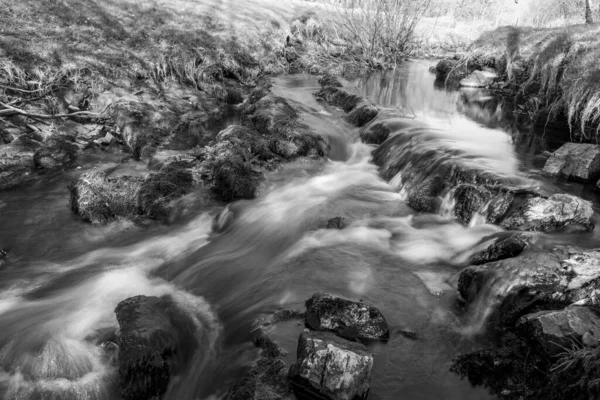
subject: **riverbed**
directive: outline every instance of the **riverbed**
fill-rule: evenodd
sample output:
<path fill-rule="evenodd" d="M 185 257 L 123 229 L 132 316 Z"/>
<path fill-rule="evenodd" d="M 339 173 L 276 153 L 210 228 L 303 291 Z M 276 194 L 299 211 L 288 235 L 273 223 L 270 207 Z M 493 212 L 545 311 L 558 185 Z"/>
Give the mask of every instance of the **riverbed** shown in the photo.
<path fill-rule="evenodd" d="M 375 359 L 370 399 L 420 399 L 479 400 L 491 398 L 484 389 L 475 388 L 448 371 L 454 356 L 488 346 L 491 340 L 486 329 L 485 311 L 463 308 L 455 288 L 458 273 L 489 236 L 502 231 L 499 227 L 482 223 L 460 224 L 450 212 L 448 198 L 438 214 L 418 213 L 407 205 L 406 196 L 393 180 L 384 181 L 370 159 L 375 146 L 360 142 L 359 130 L 344 121 L 343 111 L 316 101 L 312 93 L 319 88 L 316 77 L 307 75 L 273 77 L 273 93 L 287 99 L 301 112 L 303 121 L 327 139 L 332 151 L 325 162 L 293 162 L 270 174 L 259 198 L 225 205 L 199 190 L 187 196 L 178 215 L 169 224 L 140 226 L 123 220 L 99 227 L 83 223 L 69 209 L 68 183 L 90 168 L 112 169 L 124 174 L 145 174 L 145 168 L 131 161 L 122 165 L 118 155 L 88 156 L 81 168 L 62 174 L 51 174 L 29 186 L 0 192 L 1 225 L 0 244 L 10 251 L 10 262 L 0 268 L 0 392 L 4 399 L 118 399 L 116 368 L 98 343 L 118 327 L 114 312 L 117 303 L 132 295 L 171 295 L 193 317 L 198 345 L 187 349 L 194 356 L 177 372 L 164 399 L 220 399 L 257 355 L 248 337 L 253 321 L 281 308 L 303 310 L 303 304 L 313 293 L 323 291 L 370 303 L 381 311 L 390 325 L 391 340 L 369 345 Z M 434 83 L 435 76 L 428 72 L 430 61 L 411 61 L 394 70 L 347 82 L 346 87 L 384 109 L 379 118 L 401 114 L 425 123 L 436 132 L 436 143 L 474 164 L 501 176 L 515 177 L 549 194 L 567 192 L 591 200 L 597 213 L 600 207 L 591 188 L 580 184 L 557 182 L 542 175 L 543 150 L 554 150 L 562 143 L 559 134 L 515 123 L 510 107 L 483 90 L 448 91 Z M 594 233 L 539 235 L 534 247 L 545 248 L 563 242 L 591 248 L 599 237 Z M 273 335 L 288 352 L 287 361 L 295 360 L 296 339 L 304 327 L 294 321 L 277 327 Z M 348 226 L 341 230 L 324 229 L 329 218 L 342 217 Z M 400 331 L 415 332 L 416 339 L 406 338 Z M 237 121 L 234 109 L 228 121 Z"/>

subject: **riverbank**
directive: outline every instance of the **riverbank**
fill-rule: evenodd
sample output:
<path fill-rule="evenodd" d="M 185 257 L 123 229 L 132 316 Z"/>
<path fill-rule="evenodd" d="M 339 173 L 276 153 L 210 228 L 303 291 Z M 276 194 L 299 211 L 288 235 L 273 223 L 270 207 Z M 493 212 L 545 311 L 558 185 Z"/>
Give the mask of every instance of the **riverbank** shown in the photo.
<path fill-rule="evenodd" d="M 496 94 L 510 99 L 516 103 L 520 112 L 526 114 L 535 122 L 546 125 L 553 124 L 566 127 L 570 132 L 570 141 L 596 142 L 600 122 L 600 70 L 596 61 L 600 55 L 600 43 L 598 39 L 600 30 L 599 25 L 575 25 L 561 28 L 548 28 L 504 27 L 486 32 L 473 43 L 467 52 L 440 64 L 437 71 L 441 80 L 448 82 L 458 82 L 473 71 L 491 68 L 496 75 L 495 82 L 491 87 Z"/>

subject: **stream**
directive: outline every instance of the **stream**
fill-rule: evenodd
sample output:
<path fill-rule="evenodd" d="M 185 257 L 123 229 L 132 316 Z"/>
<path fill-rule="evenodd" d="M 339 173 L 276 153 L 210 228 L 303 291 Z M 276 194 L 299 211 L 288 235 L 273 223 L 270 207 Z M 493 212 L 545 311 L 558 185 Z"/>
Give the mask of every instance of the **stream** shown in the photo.
<path fill-rule="evenodd" d="M 187 196 L 185 209 L 172 224 L 141 227 L 123 220 L 99 227 L 84 223 L 70 212 L 67 184 L 92 167 L 116 169 L 118 173 L 145 173 L 136 163 L 119 164 L 119 156 L 87 156 L 83 168 L 48 177 L 29 186 L 0 192 L 0 244 L 10 250 L 11 263 L 0 267 L 0 398 L 5 399 L 118 399 L 117 372 L 105 350 L 96 344 L 118 327 L 113 309 L 128 296 L 170 294 L 194 320 L 197 345 L 188 349 L 191 356 L 175 375 L 164 400 L 220 399 L 258 355 L 248 336 L 254 320 L 282 308 L 304 309 L 304 302 L 315 292 L 323 291 L 370 303 L 381 311 L 390 325 L 391 335 L 389 342 L 369 345 L 375 359 L 370 399 L 415 399 L 482 400 L 491 398 L 484 389 L 475 388 L 448 371 L 453 357 L 491 344 L 485 328 L 485 310 L 464 310 L 457 298 L 456 279 L 469 257 L 483 246 L 487 238 L 502 229 L 482 222 L 463 226 L 450 215 L 452 204 L 445 198 L 440 214 L 420 214 L 410 208 L 395 181 L 385 182 L 369 159 L 375 147 L 361 143 L 358 130 L 343 121 L 343 111 L 317 102 L 313 95 L 319 84 L 313 75 L 293 75 L 273 78 L 273 93 L 286 98 L 301 111 L 304 122 L 326 138 L 331 146 L 330 160 L 318 163 L 292 162 L 269 176 L 267 186 L 259 198 L 225 205 L 199 191 Z M 562 143 L 557 134 L 514 124 L 505 106 L 482 91 L 447 91 L 436 86 L 427 61 L 413 61 L 391 71 L 348 82 L 347 87 L 386 110 L 381 119 L 399 110 L 408 111 L 436 132 L 437 144 L 461 154 L 466 160 L 502 176 L 516 177 L 550 193 L 568 192 L 592 201 L 597 213 L 599 205 L 590 187 L 546 178 L 540 172 L 545 160 L 541 150 L 554 150 Z M 294 321 L 278 325 L 273 335 L 288 352 L 287 363 L 295 360 L 296 341 L 304 326 Z M 566 242 L 589 248 L 599 241 L 597 232 L 576 235 L 566 234 L 539 235 L 538 248 Z M 323 229 L 330 218 L 340 216 L 349 222 L 343 230 Z M 398 333 L 404 329 L 417 333 L 418 340 L 411 340 Z M 512 138 L 534 138 L 525 143 Z"/>

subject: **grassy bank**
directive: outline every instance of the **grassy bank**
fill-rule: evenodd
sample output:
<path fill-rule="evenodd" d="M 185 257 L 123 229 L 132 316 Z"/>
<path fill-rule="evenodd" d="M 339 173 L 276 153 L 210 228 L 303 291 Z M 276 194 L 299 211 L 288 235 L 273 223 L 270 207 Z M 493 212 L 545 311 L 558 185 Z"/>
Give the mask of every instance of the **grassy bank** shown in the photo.
<path fill-rule="evenodd" d="M 506 89 L 511 90 L 520 104 L 535 118 L 545 118 L 547 122 L 564 119 L 568 122 L 574 139 L 583 140 L 596 140 L 600 129 L 600 66 L 597 62 L 600 58 L 600 25 L 574 25 L 569 27 L 551 28 L 530 28 L 504 27 L 484 33 L 471 47 L 465 62 L 476 60 L 492 60 L 503 78 L 509 85 Z"/>

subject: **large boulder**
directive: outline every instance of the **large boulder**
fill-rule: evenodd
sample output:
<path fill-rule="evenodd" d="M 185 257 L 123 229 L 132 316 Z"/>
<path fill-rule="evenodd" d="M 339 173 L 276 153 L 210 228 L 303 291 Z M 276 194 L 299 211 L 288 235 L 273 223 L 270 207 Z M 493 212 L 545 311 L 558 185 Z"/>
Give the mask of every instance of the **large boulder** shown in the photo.
<path fill-rule="evenodd" d="M 579 143 L 566 143 L 553 153 L 544 166 L 544 172 L 554 176 L 561 176 L 565 178 L 585 182 L 587 182 L 600 177 L 600 145 Z"/>
<path fill-rule="evenodd" d="M 490 86 L 498 77 L 497 73 L 490 71 L 474 71 L 466 77 L 460 80 L 460 86 L 464 87 L 481 88 Z"/>
<path fill-rule="evenodd" d="M 138 213 L 137 196 L 143 182 L 143 178 L 123 176 L 116 178 L 108 178 L 104 172 L 97 170 L 92 170 L 83 174 L 69 186 L 70 194 L 70 203 L 72 211 L 84 220 L 93 224 L 101 224 L 109 222 L 120 217 L 125 218 Z"/>
<path fill-rule="evenodd" d="M 543 348 L 545 353 L 550 356 L 556 356 L 568 349 L 572 349 L 578 347 L 582 342 L 585 334 L 587 340 L 590 335 L 597 343 L 600 338 L 600 316 L 598 310 L 586 307 L 578 306 L 571 306 L 562 310 L 550 311 L 542 311 L 523 316 L 517 323 L 517 329 L 523 330 L 525 334 L 531 337 Z"/>
<path fill-rule="evenodd" d="M 365 303 L 352 301 L 325 293 L 317 293 L 306 301 L 306 310 L 305 323 L 313 330 L 334 332 L 340 336 L 350 339 L 388 339 L 390 334 L 387 322 L 379 310 Z"/>
<path fill-rule="evenodd" d="M 157 398 L 166 391 L 171 375 L 187 361 L 191 344 L 195 343 L 194 334 L 196 328 L 193 322 L 174 302 L 170 297 L 158 297 L 136 296 L 121 301 L 116 308 L 115 312 L 120 329 L 119 338 L 119 382 L 121 397 L 125 400 L 148 400 Z M 186 343 L 186 348 L 183 352 L 182 343 Z"/>
<path fill-rule="evenodd" d="M 296 363 L 290 368 L 289 376 L 295 391 L 313 398 L 318 398 L 332 400 L 366 400 L 370 389 L 371 370 L 373 365 L 373 357 L 363 345 L 340 338 L 329 332 L 303 332 L 299 337 Z"/>
<path fill-rule="evenodd" d="M 487 304 L 493 312 L 499 311 L 499 317 L 504 319 L 519 315 L 524 310 L 537 303 L 561 304 L 568 305 L 572 304 L 591 305 L 600 304 L 600 251 L 584 251 L 574 247 L 558 246 L 551 251 L 541 251 L 528 253 L 517 257 L 466 268 L 460 274 L 458 284 L 459 293 L 469 303 L 479 302 Z"/>

